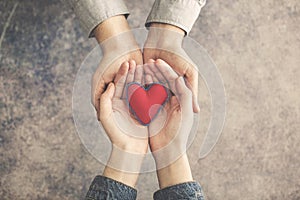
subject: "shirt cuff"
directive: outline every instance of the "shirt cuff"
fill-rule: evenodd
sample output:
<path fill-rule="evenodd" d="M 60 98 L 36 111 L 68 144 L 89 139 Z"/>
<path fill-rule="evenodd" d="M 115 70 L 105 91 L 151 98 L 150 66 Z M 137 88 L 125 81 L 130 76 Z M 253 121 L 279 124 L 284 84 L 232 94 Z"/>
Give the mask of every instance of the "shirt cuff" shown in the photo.
<path fill-rule="evenodd" d="M 86 196 L 85 200 L 89 200 L 108 199 L 116 199 L 131 200 L 135 200 L 137 195 L 137 191 L 133 188 L 115 180 L 102 176 L 96 176 L 92 183 Z"/>
<path fill-rule="evenodd" d="M 200 13 L 201 9 L 205 4 L 207 0 L 155 0 L 151 11 L 146 21 L 146 27 L 149 27 L 152 22 L 164 23 L 173 25 L 178 27 L 182 29 L 188 34 L 192 28 L 193 25 L 197 19 Z"/>
<path fill-rule="evenodd" d="M 99 24 L 105 20 L 113 16 L 120 15 L 124 15 L 128 18 L 129 12 L 123 0 L 68 0 L 76 15 L 79 19 L 81 24 L 84 29 L 85 33 L 88 37 L 92 37 L 94 36 L 93 31 L 96 27 Z"/>
<path fill-rule="evenodd" d="M 159 190 L 158 191 L 154 193 L 154 200 L 177 199 L 189 199 L 200 200 L 204 200 L 204 197 L 201 188 L 200 184 L 196 182 L 185 182 L 187 183 L 183 183 L 175 185 Z"/>

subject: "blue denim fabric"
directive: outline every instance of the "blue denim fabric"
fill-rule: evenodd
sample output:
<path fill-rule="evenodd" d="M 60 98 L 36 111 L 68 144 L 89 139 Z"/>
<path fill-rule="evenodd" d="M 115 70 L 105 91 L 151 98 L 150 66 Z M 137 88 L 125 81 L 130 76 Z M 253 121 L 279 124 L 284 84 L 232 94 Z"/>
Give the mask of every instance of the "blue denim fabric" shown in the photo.
<path fill-rule="evenodd" d="M 204 200 L 204 197 L 202 192 L 201 187 L 198 182 L 185 182 L 187 183 L 183 183 L 164 188 L 165 189 L 158 190 L 158 191 L 154 193 L 154 200 Z"/>
<path fill-rule="evenodd" d="M 96 176 L 93 181 L 86 196 L 85 200 L 135 200 L 137 195 L 137 191 L 133 188 L 122 183 L 106 177 L 102 176 Z"/>
<path fill-rule="evenodd" d="M 88 200 L 135 200 L 137 195 L 136 189 L 114 180 L 103 176 L 96 176 L 91 185 L 85 199 Z M 154 200 L 204 200 L 200 185 L 196 182 L 187 182 L 185 183 L 179 184 L 162 189 L 155 192 L 153 196 Z"/>

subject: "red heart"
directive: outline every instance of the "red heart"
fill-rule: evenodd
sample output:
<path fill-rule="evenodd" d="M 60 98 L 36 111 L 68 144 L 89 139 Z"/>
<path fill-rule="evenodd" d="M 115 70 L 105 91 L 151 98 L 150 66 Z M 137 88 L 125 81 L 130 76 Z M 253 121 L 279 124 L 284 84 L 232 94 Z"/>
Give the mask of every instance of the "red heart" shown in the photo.
<path fill-rule="evenodd" d="M 147 86 L 146 88 L 137 83 L 134 83 L 134 82 L 127 85 L 127 99 L 129 104 L 129 108 L 132 113 L 141 124 L 145 125 L 149 125 L 150 123 L 156 116 L 164 104 L 165 104 L 169 97 L 167 88 L 161 84 L 157 84 L 155 83 Z"/>

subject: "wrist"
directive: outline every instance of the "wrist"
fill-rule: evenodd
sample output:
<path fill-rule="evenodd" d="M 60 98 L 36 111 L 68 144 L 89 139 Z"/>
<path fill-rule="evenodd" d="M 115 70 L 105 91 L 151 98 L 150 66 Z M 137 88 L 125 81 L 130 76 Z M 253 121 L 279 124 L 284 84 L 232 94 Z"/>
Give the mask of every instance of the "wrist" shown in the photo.
<path fill-rule="evenodd" d="M 145 154 L 140 154 L 128 152 L 127 151 L 113 145 L 113 146 L 110 157 L 108 161 L 103 173 L 103 176 L 110 178 L 123 183 L 129 186 L 134 187 L 137 181 L 139 174 L 140 169 L 144 158 Z"/>
<path fill-rule="evenodd" d="M 186 154 L 183 154 L 182 156 L 171 164 L 166 167 L 157 170 L 157 175 L 160 187 L 160 188 L 164 188 L 170 186 L 186 182 L 193 181 L 193 179 L 189 163 L 188 158 Z"/>
<path fill-rule="evenodd" d="M 146 42 L 144 48 L 158 48 L 171 50 L 174 49 L 181 48 L 182 42 L 184 37 L 184 33 L 181 29 L 171 25 L 166 24 L 162 24 L 154 23 L 150 26 Z"/>
<path fill-rule="evenodd" d="M 123 32 L 131 31 L 130 30 L 130 28 L 126 19 L 124 15 L 118 15 L 109 18 L 105 20 L 101 23 L 94 29 L 94 33 L 96 40 L 100 43 Z"/>
<path fill-rule="evenodd" d="M 101 48 L 103 52 L 103 54 L 111 54 L 119 56 L 125 54 L 130 53 L 128 52 L 140 51 L 140 47 L 139 47 L 131 30 L 128 30 L 121 32 L 118 34 L 114 34 L 114 35 L 99 43 Z"/>
<path fill-rule="evenodd" d="M 153 151 L 151 148 L 153 158 L 154 158 L 157 170 L 167 167 L 174 163 L 174 162 L 179 160 L 180 158 L 185 156 L 186 154 L 186 144 L 182 142 L 178 142 L 175 140 L 172 141 L 172 142 L 162 146 Z"/>
<path fill-rule="evenodd" d="M 145 156 L 145 153 L 138 153 L 131 150 L 127 150 L 123 149 L 118 146 L 113 145 L 111 152 L 110 157 L 107 163 L 107 167 L 108 166 L 115 169 L 119 171 L 133 173 L 139 173 L 140 168 L 142 164 L 143 160 Z"/>
<path fill-rule="evenodd" d="M 128 142 L 121 144 L 113 144 L 113 147 L 112 152 L 117 152 L 122 151 L 134 154 L 141 155 L 141 156 L 146 154 L 148 150 L 148 143 L 141 141 L 140 141 L 135 144 L 129 143 Z"/>
<path fill-rule="evenodd" d="M 151 23 L 150 28 L 150 29 L 154 27 L 155 28 L 166 29 L 172 31 L 178 32 L 180 34 L 184 36 L 185 35 L 185 31 L 182 29 L 176 26 L 164 23 L 160 23 L 154 22 L 155 23 Z"/>

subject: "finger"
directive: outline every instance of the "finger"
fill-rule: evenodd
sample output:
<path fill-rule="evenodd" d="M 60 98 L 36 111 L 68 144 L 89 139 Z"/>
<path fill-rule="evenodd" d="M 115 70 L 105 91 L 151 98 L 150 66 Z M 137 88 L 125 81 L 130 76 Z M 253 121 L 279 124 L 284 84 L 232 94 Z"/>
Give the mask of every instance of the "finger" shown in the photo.
<path fill-rule="evenodd" d="M 144 66 L 144 72 L 146 77 L 148 75 L 152 77 L 152 81 L 156 83 L 158 83 L 159 82 L 157 78 L 156 78 L 154 74 L 150 68 L 149 64 L 152 64 L 150 63 L 146 63 Z"/>
<path fill-rule="evenodd" d="M 126 80 L 125 87 L 126 88 L 128 84 L 134 81 L 135 72 L 136 68 L 136 64 L 134 60 L 130 60 L 132 61 L 129 61 L 129 69 Z M 125 98 L 126 96 L 126 91 L 124 88 L 123 95 L 122 97 Z"/>
<path fill-rule="evenodd" d="M 129 66 L 129 62 L 123 62 L 121 65 L 114 78 L 114 83 L 117 83 L 124 75 L 124 74 L 128 72 Z"/>
<path fill-rule="evenodd" d="M 126 79 L 129 67 L 129 63 L 128 62 L 124 62 L 121 66 L 118 72 L 117 73 L 114 81 L 116 89 L 115 87 L 115 98 L 121 98 L 122 96 L 126 81 Z"/>
<path fill-rule="evenodd" d="M 159 59 L 157 59 L 156 62 L 155 61 L 157 67 L 164 76 L 166 78 L 169 80 L 170 79 L 175 80 L 179 77 L 177 73 L 172 69 L 172 67 L 163 60 Z"/>
<path fill-rule="evenodd" d="M 153 82 L 152 76 L 148 74 L 146 74 L 145 77 L 145 84 L 148 85 L 152 84 Z"/>
<path fill-rule="evenodd" d="M 160 59 L 157 59 L 155 63 L 156 63 L 156 66 L 167 81 L 171 90 L 175 93 L 176 89 L 175 82 L 178 77 L 179 77 L 177 73 L 172 69 L 170 65 L 169 65 L 164 61 Z"/>
<path fill-rule="evenodd" d="M 114 95 L 115 87 L 113 83 L 110 83 L 107 88 L 105 92 L 101 95 L 99 106 L 100 108 L 99 119 L 102 121 L 106 120 L 110 115 L 112 112 L 112 99 Z"/>
<path fill-rule="evenodd" d="M 197 98 L 198 96 L 198 72 L 196 67 L 192 64 L 190 63 L 194 63 L 186 56 L 182 56 L 184 57 L 178 57 L 177 59 L 169 60 L 168 61 L 168 62 L 173 69 L 181 75 L 184 75 L 187 80 L 188 84 L 188 88 L 189 86 L 193 93 L 193 111 L 196 113 L 200 111 L 200 109 Z"/>
<path fill-rule="evenodd" d="M 156 61 L 154 59 L 150 59 L 149 58 L 148 63 L 154 63 Z"/>
<path fill-rule="evenodd" d="M 187 87 L 192 91 L 193 95 L 193 110 L 196 114 L 197 113 L 201 110 L 200 109 L 198 101 L 198 73 L 194 66 L 190 65 L 187 69 L 185 75 L 187 79 Z"/>
<path fill-rule="evenodd" d="M 179 101 L 180 105 L 185 112 L 191 111 L 193 110 L 192 103 L 192 94 L 191 90 L 187 87 L 183 78 L 184 77 L 178 77 L 180 78 L 176 79 L 176 87 Z"/>
<path fill-rule="evenodd" d="M 143 69 L 142 65 L 137 65 L 136 68 L 134 77 L 134 81 L 138 83 L 142 84 L 143 74 Z"/>
<path fill-rule="evenodd" d="M 170 107 L 173 108 L 174 108 L 174 107 L 179 105 L 179 103 L 176 96 L 172 96 L 170 100 Z"/>
<path fill-rule="evenodd" d="M 92 102 L 96 110 L 97 114 L 97 119 L 100 120 L 99 118 L 100 104 L 100 98 L 103 92 L 104 92 L 105 86 L 105 82 L 103 78 L 101 78 L 98 83 L 97 85 L 98 89 L 99 90 L 97 90 L 93 88 L 92 91 L 94 91 L 93 95 Z"/>
<path fill-rule="evenodd" d="M 168 87 L 169 89 L 168 84 L 167 82 L 168 82 L 158 68 L 157 68 L 155 63 L 149 63 L 148 66 L 151 71 L 152 71 L 153 77 L 155 77 L 157 80 L 157 82 L 167 87 L 167 89 Z"/>

